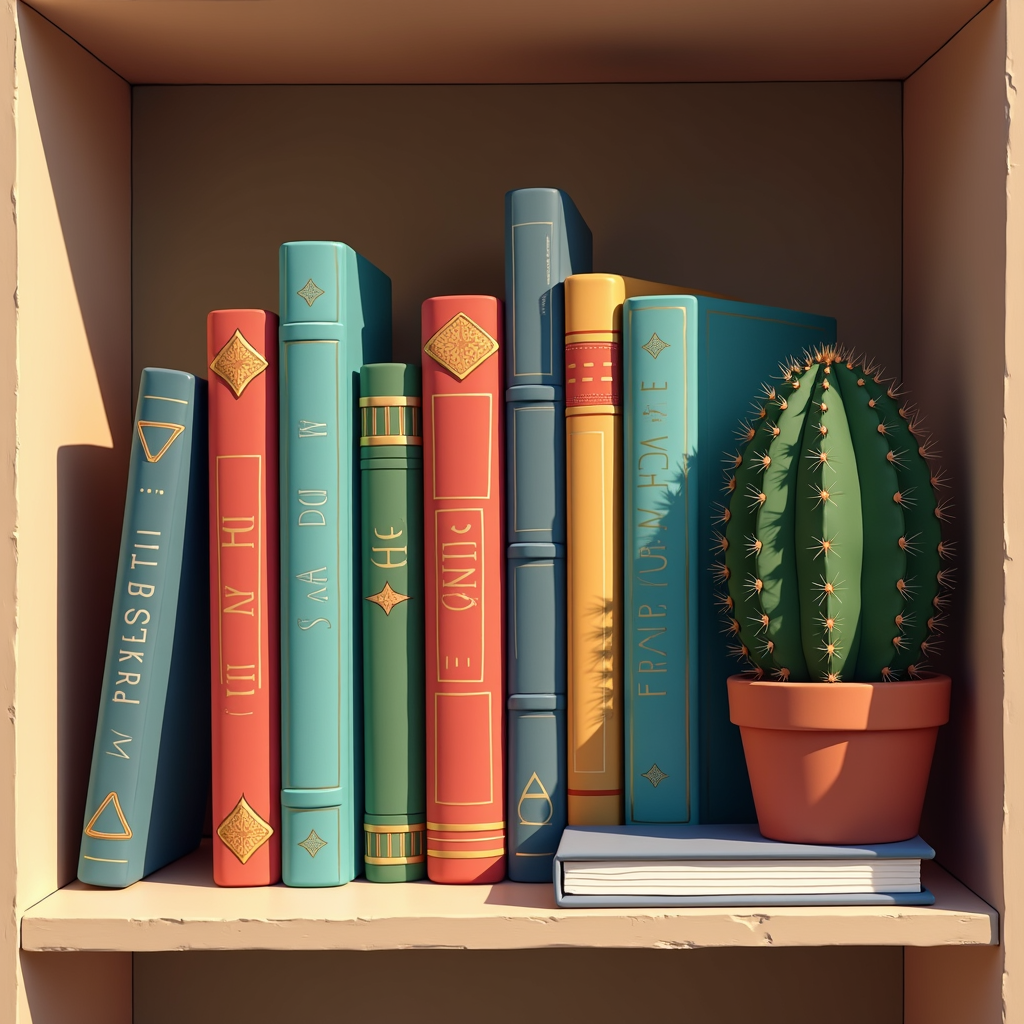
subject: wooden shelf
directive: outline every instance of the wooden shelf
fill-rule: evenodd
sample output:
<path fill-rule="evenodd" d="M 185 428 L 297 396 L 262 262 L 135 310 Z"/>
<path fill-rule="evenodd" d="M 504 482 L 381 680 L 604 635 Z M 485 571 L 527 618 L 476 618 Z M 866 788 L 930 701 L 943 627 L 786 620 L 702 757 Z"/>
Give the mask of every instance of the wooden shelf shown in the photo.
<path fill-rule="evenodd" d="M 924 880 L 938 900 L 934 907 L 813 907 L 567 910 L 555 907 L 551 886 L 507 882 L 491 886 L 440 886 L 429 882 L 380 886 L 360 880 L 334 889 L 296 889 L 279 886 L 251 889 L 220 889 L 212 883 L 208 846 L 125 890 L 101 890 L 75 882 L 34 905 L 22 918 L 21 948 L 32 951 L 137 951 L 270 949 L 282 950 L 436 948 L 503 949 L 561 947 L 693 948 L 732 946 L 882 945 L 916 946 L 997 944 L 997 912 L 939 867 L 926 863 Z"/>

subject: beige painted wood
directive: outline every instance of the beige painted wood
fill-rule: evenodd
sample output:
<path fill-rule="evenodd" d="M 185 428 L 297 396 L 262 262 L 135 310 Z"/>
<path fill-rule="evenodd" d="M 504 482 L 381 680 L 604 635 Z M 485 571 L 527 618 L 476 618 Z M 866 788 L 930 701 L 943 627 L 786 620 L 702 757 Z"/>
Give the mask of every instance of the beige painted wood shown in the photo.
<path fill-rule="evenodd" d="M 19 913 L 74 877 L 119 533 L 130 428 L 130 96 L 127 84 L 29 8 L 3 5 L 12 44 L 17 35 L 15 100 L 16 138 L 12 151 L 15 173 L 4 223 L 16 226 L 16 240 L 4 255 L 16 268 L 16 288 L 3 286 L 4 306 L 16 322 L 16 339 L 2 338 L 0 362 L 0 445 L 13 417 L 17 452 L 4 452 L 1 510 L 16 502 L 16 520 L 2 526 L 2 553 L 17 555 L 13 578 L 4 567 L 3 613 L 16 627 L 1 644 L 15 655 L 13 681 L 8 676 L 2 728 L 13 729 L 14 771 L 8 761 L 1 773 L 7 786 L 13 780 L 14 813 L 4 813 L 4 835 L 14 837 L 15 849 L 4 856 L 9 907 Z M 130 958 L 120 955 L 46 960 L 23 955 L 16 965 L 17 925 L 3 928 L 5 998 L 0 1019 L 37 1024 L 83 1021 L 127 1022 L 130 1012 Z M 9 758 L 12 737 L 3 740 Z"/>
<path fill-rule="evenodd" d="M 957 960 L 935 951 L 908 951 L 906 959 L 906 1021 L 910 1024 L 992 1023 L 1003 1019 L 1003 966 L 1014 962 L 1015 910 L 1021 905 L 1017 882 L 1021 851 L 1014 822 L 1013 766 L 1020 760 L 1023 737 L 1018 719 L 1020 643 L 1013 588 L 1023 556 L 1019 551 L 1024 492 L 1020 490 L 1022 407 L 1020 341 L 1006 319 L 1024 280 L 1007 262 L 1007 155 L 1008 109 L 1006 4 L 994 2 L 904 86 L 904 378 L 943 454 L 957 513 L 949 531 L 958 543 L 958 586 L 954 592 L 941 665 L 955 679 L 950 723 L 940 735 L 922 831 L 939 852 L 944 865 L 1005 915 L 1004 949 Z M 1008 1020 L 1020 1020 L 1024 1009 L 1007 1004 Z"/>
<path fill-rule="evenodd" d="M 317 0 L 111 2 L 107 0 L 32 0 L 35 6 L 132 82 L 167 83 L 296 82 L 430 82 L 725 81 L 891 79 L 905 78 L 983 6 L 983 0 L 746 0 L 683 3 L 676 0 L 635 0 L 627 6 L 616 0 L 518 0 L 513 4 L 470 0 L 399 0 L 359 3 Z"/>
<path fill-rule="evenodd" d="M 25 950 L 52 950 L 377 949 L 412 948 L 497 949 L 573 946 L 589 947 L 692 948 L 724 946 L 875 945 L 984 945 L 997 941 L 998 927 L 996 912 L 941 870 L 928 864 L 925 883 L 935 891 L 937 905 L 930 908 L 688 908 L 684 910 L 612 909 L 565 910 L 555 907 L 550 885 L 441 886 L 429 883 L 383 886 L 361 881 L 327 890 L 292 889 L 280 886 L 244 890 L 216 888 L 211 881 L 209 849 L 203 849 L 126 890 L 103 892 L 74 882 L 29 910 L 22 920 L 22 943 Z"/>

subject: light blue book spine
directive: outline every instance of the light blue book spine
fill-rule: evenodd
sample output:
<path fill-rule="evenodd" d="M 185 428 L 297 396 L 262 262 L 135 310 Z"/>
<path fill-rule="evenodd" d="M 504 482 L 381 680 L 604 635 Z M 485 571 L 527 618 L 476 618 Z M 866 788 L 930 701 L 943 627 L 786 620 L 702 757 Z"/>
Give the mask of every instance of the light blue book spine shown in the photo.
<path fill-rule="evenodd" d="M 288 242 L 280 248 L 282 721 L 282 877 L 286 885 L 315 887 L 345 884 L 362 872 L 363 779 L 360 584 L 358 409 L 360 366 L 391 359 L 391 286 L 388 277 L 344 243 L 330 242 Z"/>
<path fill-rule="evenodd" d="M 698 601 L 700 593 L 697 556 L 698 532 L 702 514 L 693 470 L 698 438 L 696 389 L 698 380 L 697 305 L 694 297 L 677 295 L 627 299 L 623 307 L 624 368 L 624 641 L 625 823 L 684 822 L 698 821 Z"/>
<path fill-rule="evenodd" d="M 569 196 L 555 188 L 530 188 L 506 193 L 506 432 L 508 565 L 508 740 L 509 878 L 516 881 L 546 882 L 566 818 L 565 753 L 566 624 L 565 591 L 564 278 L 592 270 L 592 235 Z"/>
<path fill-rule="evenodd" d="M 209 785 L 209 643 L 208 590 L 206 383 L 185 372 L 146 368 L 142 373 L 132 441 L 121 543 L 78 869 L 79 880 L 93 885 L 124 887 L 194 849 L 200 841 Z"/>
<path fill-rule="evenodd" d="M 697 664 L 699 677 L 701 793 L 700 820 L 711 823 L 756 821 L 738 728 L 729 722 L 726 676 L 742 669 L 741 663 L 729 653 L 729 640 L 722 632 L 724 621 L 721 609 L 715 605 L 714 568 L 720 557 L 717 535 L 724 531 L 714 512 L 728 502 L 724 479 L 731 475 L 731 466 L 722 460 L 737 453 L 739 419 L 750 413 L 749 396 L 738 407 L 732 395 L 756 396 L 764 385 L 779 385 L 779 364 L 801 354 L 804 350 L 836 344 L 836 320 L 786 309 L 701 297 L 696 298 L 699 381 L 697 390 L 699 439 L 695 447 L 699 518 L 696 556 L 700 647 Z"/>

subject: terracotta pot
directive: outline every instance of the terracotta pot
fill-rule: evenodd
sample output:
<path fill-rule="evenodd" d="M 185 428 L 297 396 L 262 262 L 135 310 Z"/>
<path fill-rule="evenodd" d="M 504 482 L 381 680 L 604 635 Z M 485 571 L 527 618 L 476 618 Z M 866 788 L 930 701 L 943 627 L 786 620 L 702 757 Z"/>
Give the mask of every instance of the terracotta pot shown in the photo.
<path fill-rule="evenodd" d="M 938 728 L 948 720 L 951 679 L 943 674 L 905 682 L 873 683 L 803 683 L 758 681 L 739 675 L 728 678 L 730 718 L 740 729 L 761 834 L 769 838 L 793 842 L 844 844 L 882 843 L 909 839 L 917 834 Z"/>

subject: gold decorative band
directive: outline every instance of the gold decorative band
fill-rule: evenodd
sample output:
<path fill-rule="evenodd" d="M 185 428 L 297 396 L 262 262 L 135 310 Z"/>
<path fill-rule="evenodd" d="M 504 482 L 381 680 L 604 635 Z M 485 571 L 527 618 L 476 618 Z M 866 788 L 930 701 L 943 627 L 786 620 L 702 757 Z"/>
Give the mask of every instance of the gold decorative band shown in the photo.
<path fill-rule="evenodd" d="M 390 858 L 384 857 L 375 857 L 364 855 L 364 862 L 373 865 L 393 865 L 422 863 L 426 860 L 423 855 L 411 857 L 394 857 Z"/>
<path fill-rule="evenodd" d="M 566 407 L 565 412 L 567 417 L 572 416 L 589 414 L 593 415 L 598 414 L 622 415 L 622 407 L 610 405 L 585 405 L 580 406 Z"/>
<path fill-rule="evenodd" d="M 419 399 L 375 399 L 361 400 L 360 418 L 361 422 L 361 444 L 373 443 L 382 444 L 422 443 L 419 439 L 422 434 L 422 413 Z M 402 438 L 416 438 L 416 441 L 403 441 Z M 378 404 L 385 401 L 387 405 Z M 372 442 L 368 439 L 379 439 Z"/>
<path fill-rule="evenodd" d="M 427 829 L 425 823 L 382 825 L 364 823 L 363 827 L 365 832 L 382 833 L 419 832 Z"/>
<path fill-rule="evenodd" d="M 423 825 L 369 826 L 364 824 L 364 858 L 371 863 L 383 864 L 390 863 L 414 863 L 423 858 L 425 846 L 425 830 Z"/>
<path fill-rule="evenodd" d="M 368 436 L 360 438 L 360 446 L 394 446 L 403 445 L 422 446 L 423 442 L 423 438 L 418 436 L 396 435 L 382 435 L 378 436 Z"/>
<path fill-rule="evenodd" d="M 486 823 L 458 824 L 453 824 L 439 823 L 427 821 L 426 828 L 431 831 L 466 832 L 505 829 L 505 821 Z"/>
<path fill-rule="evenodd" d="M 420 407 L 422 403 L 420 397 L 410 396 L 372 396 L 359 398 L 359 404 L 360 408 L 372 407 L 388 407 L 411 406 Z"/>
<path fill-rule="evenodd" d="M 427 856 L 436 858 L 447 859 L 480 859 L 505 855 L 505 850 L 503 846 L 499 848 L 484 850 L 476 850 L 440 851 L 429 849 L 427 851 Z"/>

